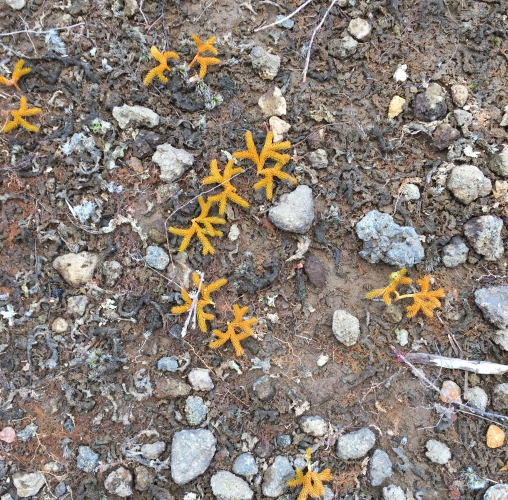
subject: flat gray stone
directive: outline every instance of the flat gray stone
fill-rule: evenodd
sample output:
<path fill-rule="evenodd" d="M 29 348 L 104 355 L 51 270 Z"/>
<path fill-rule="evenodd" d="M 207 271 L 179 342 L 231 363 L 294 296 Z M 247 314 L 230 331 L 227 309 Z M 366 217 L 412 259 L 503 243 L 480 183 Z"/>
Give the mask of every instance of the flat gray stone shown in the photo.
<path fill-rule="evenodd" d="M 292 192 L 282 195 L 277 204 L 270 209 L 268 215 L 271 222 L 277 227 L 282 230 L 300 234 L 306 233 L 311 228 L 314 217 L 314 202 L 311 188 L 304 185 L 300 185 Z"/>
<path fill-rule="evenodd" d="M 280 67 L 281 58 L 277 55 L 271 54 L 263 48 L 259 46 L 254 46 L 250 54 L 252 66 L 263 79 L 272 80 L 276 77 Z"/>
<path fill-rule="evenodd" d="M 118 107 L 114 107 L 112 111 L 113 116 L 117 121 L 120 128 L 125 129 L 129 127 L 147 127 L 152 128 L 159 125 L 159 115 L 150 109 L 142 106 L 135 106 L 123 105 Z"/>
<path fill-rule="evenodd" d="M 173 440 L 171 454 L 171 474 L 174 481 L 180 485 L 188 483 L 205 472 L 208 468 L 215 453 L 217 440 L 211 431 L 204 429 L 197 429 L 195 430 L 183 430 L 175 433 Z"/>
<path fill-rule="evenodd" d="M 104 482 L 104 486 L 107 491 L 112 494 L 122 497 L 127 497 L 133 495 L 132 485 L 133 481 L 133 477 L 131 472 L 123 467 L 119 467 L 119 468 L 109 474 Z"/>
<path fill-rule="evenodd" d="M 97 254 L 86 252 L 79 253 L 73 253 L 65 254 L 56 258 L 53 262 L 53 266 L 66 282 L 70 285 L 76 287 L 83 285 L 92 279 L 96 267 L 99 261 L 99 257 Z"/>
<path fill-rule="evenodd" d="M 340 460 L 352 460 L 361 458 L 365 456 L 375 444 L 376 440 L 375 434 L 369 428 L 361 428 L 363 429 L 340 436 L 337 442 L 337 455 Z"/>
<path fill-rule="evenodd" d="M 78 450 L 77 463 L 77 468 L 87 473 L 92 473 L 98 465 L 100 454 L 96 453 L 88 446 L 79 446 Z"/>
<path fill-rule="evenodd" d="M 501 152 L 493 156 L 489 164 L 489 169 L 493 172 L 503 177 L 508 177 L 508 147 L 505 147 Z"/>
<path fill-rule="evenodd" d="M 300 419 L 300 426 L 303 432 L 312 436 L 317 437 L 322 437 L 327 433 L 328 429 L 328 425 L 327 421 L 320 416 L 305 416 Z"/>
<path fill-rule="evenodd" d="M 287 482 L 295 477 L 295 472 L 287 457 L 283 456 L 277 456 L 274 461 L 274 462 L 265 472 L 263 477 L 262 490 L 263 495 L 272 498 L 278 497 L 284 494 L 288 488 Z"/>
<path fill-rule="evenodd" d="M 503 226 L 503 220 L 495 215 L 486 215 L 470 219 L 464 226 L 464 234 L 477 253 L 484 256 L 486 260 L 491 261 L 498 260 L 504 253 L 503 240 L 502 242 L 501 233 Z"/>
<path fill-rule="evenodd" d="M 480 169 L 473 165 L 461 165 L 453 168 L 448 177 L 447 182 L 448 189 L 453 193 L 454 197 L 464 204 L 469 204 L 478 198 L 486 196 L 492 191 L 492 182 L 482 173 Z"/>
<path fill-rule="evenodd" d="M 20 10 L 24 8 L 26 4 L 26 0 L 5 0 L 5 3 L 14 10 Z M 1 7 L 1 2 L 0 4 L 0 9 Z"/>
<path fill-rule="evenodd" d="M 451 452 L 448 446 L 445 444 L 436 440 L 428 440 L 426 444 L 427 450 L 425 454 L 429 460 L 435 463 L 443 465 L 447 463 L 451 458 Z"/>
<path fill-rule="evenodd" d="M 475 291 L 475 303 L 481 310 L 486 321 L 488 321 L 500 329 L 506 329 L 508 325 L 508 286 L 499 286 L 495 287 L 489 287 L 480 289 Z"/>
<path fill-rule="evenodd" d="M 347 346 L 351 346 L 357 343 L 360 333 L 360 324 L 357 318 L 344 310 L 336 310 L 333 315 L 332 328 L 332 332 L 338 341 Z"/>
<path fill-rule="evenodd" d="M 462 239 L 459 237 L 453 237 L 450 243 L 444 246 L 442 250 L 442 255 L 441 259 L 445 267 L 452 268 L 456 267 L 466 262 L 469 251 L 469 249 Z"/>
<path fill-rule="evenodd" d="M 170 261 L 169 256 L 165 250 L 160 247 L 156 246 L 148 246 L 147 249 L 145 258 L 147 265 L 155 269 L 160 270 L 164 270 L 168 265 Z"/>
<path fill-rule="evenodd" d="M 262 401 L 269 401 L 274 397 L 275 393 L 275 389 L 273 385 L 272 380 L 269 375 L 265 375 L 256 380 L 253 384 L 252 388 L 255 395 Z"/>
<path fill-rule="evenodd" d="M 218 500 L 252 500 L 254 493 L 249 486 L 247 482 L 228 471 L 221 470 L 213 475 L 210 482 L 213 493 Z"/>
<path fill-rule="evenodd" d="M 380 486 L 384 481 L 392 476 L 392 464 L 390 459 L 387 453 L 380 449 L 376 449 L 371 458 L 369 462 L 369 477 L 371 486 Z"/>
<path fill-rule="evenodd" d="M 166 447 L 166 443 L 162 441 L 157 442 L 148 444 L 141 445 L 141 453 L 143 457 L 149 460 L 154 460 L 158 458 L 165 451 Z"/>
<path fill-rule="evenodd" d="M 12 479 L 13 483 L 16 488 L 17 495 L 22 498 L 30 497 L 37 494 L 46 483 L 44 475 L 41 471 L 31 473 L 23 472 L 17 472 L 12 475 Z"/>
<path fill-rule="evenodd" d="M 172 357 L 163 357 L 157 361 L 157 369 L 164 372 L 165 371 L 174 372 L 178 371 L 179 365 L 178 361 L 176 358 Z"/>
<path fill-rule="evenodd" d="M 152 161 L 158 165 L 161 169 L 160 178 L 163 181 L 169 183 L 173 182 L 178 179 L 193 165 L 194 161 L 193 155 L 182 149 L 175 148 L 169 143 L 158 145 L 152 157 Z"/>
<path fill-rule="evenodd" d="M 254 475 L 258 473 L 258 467 L 256 461 L 254 457 L 251 453 L 245 453 L 240 454 L 234 461 L 232 469 L 234 473 L 245 477 L 249 477 Z"/>

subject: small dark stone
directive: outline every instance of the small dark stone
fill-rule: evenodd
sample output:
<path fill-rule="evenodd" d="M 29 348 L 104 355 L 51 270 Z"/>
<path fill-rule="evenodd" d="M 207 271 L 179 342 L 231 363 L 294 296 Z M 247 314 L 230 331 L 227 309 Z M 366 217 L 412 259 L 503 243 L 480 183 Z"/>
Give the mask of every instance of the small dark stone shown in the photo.
<path fill-rule="evenodd" d="M 104 105 L 105 109 L 111 110 L 115 107 L 119 107 L 123 104 L 123 100 L 120 94 L 116 93 L 117 92 L 108 91 L 105 96 Z"/>
<path fill-rule="evenodd" d="M 181 339 L 181 334 L 183 327 L 179 324 L 175 324 L 169 329 L 169 333 L 168 334 L 171 339 L 175 339 L 177 340 Z"/>
<path fill-rule="evenodd" d="M 72 432 L 74 430 L 75 426 L 75 424 L 73 420 L 69 418 L 64 421 L 64 427 L 68 432 Z"/>
<path fill-rule="evenodd" d="M 440 124 L 435 130 L 433 136 L 433 141 L 431 145 L 438 150 L 442 150 L 447 148 L 457 140 L 460 136 L 460 132 L 456 129 L 452 127 L 448 124 Z"/>
<path fill-rule="evenodd" d="M 51 291 L 51 296 L 52 298 L 56 298 L 60 301 L 61 301 L 63 296 L 64 290 L 58 286 Z"/>
<path fill-rule="evenodd" d="M 437 84 L 432 82 L 426 90 L 426 91 L 417 95 L 415 101 L 414 114 L 416 119 L 426 122 L 434 121 L 446 114 L 447 110 L 447 106 L 445 100 L 445 91 Z"/>
<path fill-rule="evenodd" d="M 155 151 L 157 146 L 163 144 L 163 139 L 161 135 L 155 132 L 147 130 L 141 130 L 136 137 L 133 144 L 132 155 L 139 159 L 143 159 L 147 157 L 152 155 Z"/>
<path fill-rule="evenodd" d="M 154 331 L 160 328 L 162 328 L 163 324 L 162 318 L 160 314 L 157 310 L 153 309 L 145 316 L 145 327 L 150 331 Z"/>
<path fill-rule="evenodd" d="M 167 239 L 167 231 L 165 226 L 164 221 L 159 219 L 153 222 L 148 232 L 151 239 L 155 242 L 159 244 L 166 243 Z"/>
<path fill-rule="evenodd" d="M 276 437 L 276 441 L 277 445 L 281 448 L 285 448 L 291 445 L 292 441 L 290 435 L 286 434 L 283 434 Z"/>
<path fill-rule="evenodd" d="M 275 390 L 273 386 L 271 378 L 266 375 L 254 382 L 252 387 L 254 393 L 260 400 L 265 401 L 271 400 L 275 394 Z"/>
<path fill-rule="evenodd" d="M 312 149 L 316 149 L 320 148 L 324 141 L 325 136 L 325 132 L 324 128 L 321 128 L 312 132 L 311 132 L 307 138 L 307 142 L 308 146 Z"/>
<path fill-rule="evenodd" d="M 305 261 L 304 269 L 308 277 L 312 284 L 320 288 L 324 287 L 326 283 L 326 271 L 321 261 L 314 255 L 310 254 Z"/>
<path fill-rule="evenodd" d="M 269 440 L 263 439 L 262 438 L 256 445 L 253 451 L 255 455 L 256 455 L 261 458 L 269 458 L 272 454 L 272 447 Z"/>
<path fill-rule="evenodd" d="M 88 0 L 77 0 L 73 2 L 72 2 L 71 6 L 68 9 L 69 14 L 74 16 L 77 15 L 81 15 L 87 13 L 89 9 L 89 5 Z"/>
<path fill-rule="evenodd" d="M 62 497 L 67 491 L 67 487 L 65 483 L 64 482 L 60 482 L 55 488 L 54 492 L 57 497 Z"/>

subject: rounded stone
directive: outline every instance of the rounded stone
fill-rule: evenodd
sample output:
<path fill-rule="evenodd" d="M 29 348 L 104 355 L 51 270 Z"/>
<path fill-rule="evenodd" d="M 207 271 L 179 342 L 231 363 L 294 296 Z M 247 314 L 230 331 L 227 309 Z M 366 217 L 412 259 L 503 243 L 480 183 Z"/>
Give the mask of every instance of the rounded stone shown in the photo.
<path fill-rule="evenodd" d="M 109 493 L 122 497 L 127 497 L 133 494 L 132 486 L 132 482 L 133 478 L 131 472 L 123 467 L 120 467 L 114 471 L 110 473 L 104 482 L 104 486 Z"/>
<path fill-rule="evenodd" d="M 232 469 L 234 473 L 243 476 L 248 477 L 254 475 L 258 473 L 258 467 L 255 460 L 254 456 L 250 453 L 242 453 L 234 460 Z"/>
<path fill-rule="evenodd" d="M 478 387 L 472 387 L 467 389 L 464 394 L 464 398 L 470 406 L 485 411 L 488 403 L 488 396 L 486 392 L 482 388 Z"/>
<path fill-rule="evenodd" d="M 459 386 L 454 382 L 450 380 L 447 380 L 443 382 L 440 395 L 440 400 L 448 404 L 451 400 L 461 403 L 462 402 L 461 397 L 461 390 Z"/>
<path fill-rule="evenodd" d="M 161 248 L 157 246 L 149 246 L 146 253 L 146 257 L 145 257 L 147 265 L 158 270 L 164 270 L 168 265 L 170 261 L 168 254 Z"/>
<path fill-rule="evenodd" d="M 447 445 L 436 440 L 429 440 L 426 444 L 427 451 L 425 454 L 432 462 L 443 465 L 447 463 L 451 458 L 451 451 Z"/>
<path fill-rule="evenodd" d="M 460 237 L 453 237 L 450 243 L 444 246 L 442 250 L 442 255 L 441 259 L 445 267 L 452 268 L 457 267 L 457 266 L 466 262 L 469 251 L 469 249 Z"/>
<path fill-rule="evenodd" d="M 467 205 L 476 200 L 477 198 L 487 196 L 492 190 L 492 183 L 475 165 L 461 165 L 453 168 L 448 177 L 447 182 L 447 187 L 459 201 Z"/>
<path fill-rule="evenodd" d="M 360 333 L 360 324 L 357 318 L 344 310 L 336 310 L 333 315 L 332 330 L 334 335 L 338 341 L 347 346 L 351 346 L 357 343 Z"/>
<path fill-rule="evenodd" d="M 319 416 L 305 416 L 300 419 L 300 426 L 303 432 L 310 435 L 314 437 L 322 437 L 327 433 L 328 429 L 328 424 L 325 419 Z"/>
<path fill-rule="evenodd" d="M 401 195 L 404 200 L 409 201 L 415 201 L 420 199 L 420 191 L 417 185 L 409 183 L 404 186 L 404 187 L 401 192 Z"/>
<path fill-rule="evenodd" d="M 492 405 L 495 410 L 508 410 L 508 383 L 500 383 L 493 386 L 492 397 Z"/>
<path fill-rule="evenodd" d="M 249 486 L 247 482 L 228 471 L 221 470 L 213 475 L 210 482 L 213 493 L 218 500 L 249 500 L 253 498 L 254 493 Z"/>
<path fill-rule="evenodd" d="M 403 489 L 399 486 L 397 486 L 392 484 L 388 486 L 383 488 L 382 492 L 383 496 L 383 500 L 406 500 L 406 496 Z"/>
<path fill-rule="evenodd" d="M 451 92 L 453 101 L 457 106 L 462 107 L 466 104 L 468 97 L 468 87 L 463 84 L 454 84 L 451 88 Z"/>
<path fill-rule="evenodd" d="M 505 438 L 505 432 L 499 427 L 497 425 L 491 424 L 487 430 L 486 439 L 486 443 L 489 448 L 496 448 L 500 447 L 504 444 Z"/>
<path fill-rule="evenodd" d="M 508 177 L 508 147 L 505 147 L 501 153 L 494 155 L 489 163 L 489 169 L 493 172 L 503 177 Z"/>
<path fill-rule="evenodd" d="M 365 456 L 375 444 L 376 440 L 375 434 L 369 428 L 361 428 L 363 429 L 340 436 L 337 442 L 337 455 L 340 460 L 352 460 L 361 458 Z"/>
<path fill-rule="evenodd" d="M 52 331 L 56 333 L 63 333 L 68 330 L 69 326 L 69 323 L 64 318 L 60 317 L 57 317 L 53 322 L 51 326 Z"/>
<path fill-rule="evenodd" d="M 362 40 L 368 37 L 372 29 L 370 24 L 367 20 L 360 18 L 355 18 L 350 21 L 348 28 L 349 33 L 358 40 Z"/>
<path fill-rule="evenodd" d="M 497 484 L 492 486 L 486 491 L 484 495 L 483 500 L 506 500 L 508 497 L 508 484 Z"/>
<path fill-rule="evenodd" d="M 166 447 L 166 443 L 162 441 L 160 441 L 153 443 L 149 444 L 145 444 L 141 446 L 141 453 L 143 457 L 149 460 L 155 460 L 165 451 Z"/>

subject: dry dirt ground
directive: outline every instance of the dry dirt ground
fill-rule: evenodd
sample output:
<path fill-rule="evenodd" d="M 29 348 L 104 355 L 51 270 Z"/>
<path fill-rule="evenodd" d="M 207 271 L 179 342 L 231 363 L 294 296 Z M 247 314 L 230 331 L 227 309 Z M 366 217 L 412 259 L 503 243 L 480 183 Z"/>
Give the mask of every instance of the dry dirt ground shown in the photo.
<path fill-rule="evenodd" d="M 460 472 L 470 465 L 492 482 L 506 482 L 507 447 L 488 449 L 484 440 L 489 421 L 457 411 L 448 426 L 436 410 L 439 395 L 421 383 L 393 354 L 390 346 L 460 358 L 506 363 L 506 354 L 489 339 L 495 328 L 484 321 L 472 294 L 479 286 L 508 284 L 505 256 L 491 263 L 478 256 L 453 269 L 431 257 L 441 249 L 431 244 L 443 236 L 462 235 L 465 221 L 488 213 L 506 219 L 506 205 L 491 194 L 464 206 L 447 190 L 434 190 L 427 174 L 450 152 L 433 148 L 430 135 L 405 133 L 402 126 L 417 122 L 413 114 L 415 96 L 433 82 L 445 88 L 450 123 L 455 126 L 450 87 L 460 82 L 468 86 L 470 111 L 476 116 L 466 138 L 478 153 L 467 162 L 485 168 L 493 152 L 507 142 L 507 131 L 499 125 L 507 99 L 508 44 L 506 2 L 487 0 L 338 2 L 315 37 L 306 83 L 301 78 L 309 38 L 330 4 L 315 0 L 294 17 L 294 27 L 252 31 L 297 7 L 299 2 L 221 0 L 158 2 L 146 0 L 130 13 L 123 1 L 75 0 L 64 2 L 29 0 L 21 10 L 0 6 L 0 72 L 7 77 L 20 57 L 32 71 L 21 80 L 19 89 L 0 85 L 0 117 L 3 125 L 23 94 L 41 113 L 28 119 L 41 127 L 38 133 L 18 129 L 0 136 L 1 230 L 0 429 L 9 426 L 19 431 L 32 423 L 39 427 L 32 439 L 0 444 L 0 495 L 18 496 L 10 478 L 16 471 L 44 471 L 47 484 L 35 498 L 51 498 L 57 483 L 66 482 L 68 498 L 117 498 L 104 488 L 104 477 L 121 464 L 132 471 L 138 463 L 123 456 L 121 449 L 143 431 L 154 431 L 168 445 L 160 460 L 170 457 L 172 434 L 190 426 L 185 420 L 185 397 L 160 397 L 135 382 L 149 375 L 154 390 L 166 376 L 185 378 L 191 368 L 209 368 L 216 388 L 201 395 L 211 409 L 202 427 L 212 430 L 219 443 L 208 471 L 184 486 L 175 485 L 167 468 L 159 471 L 151 489 L 134 492 L 131 498 L 182 498 L 191 491 L 198 498 L 213 498 L 209 478 L 219 470 L 231 470 L 232 460 L 247 446 L 263 469 L 278 455 L 296 457 L 318 442 L 314 457 L 334 475 L 328 484 L 336 498 L 382 498 L 381 487 L 371 487 L 363 460 L 339 461 L 334 447 L 338 435 L 368 426 L 377 436 L 376 447 L 388 452 L 393 464 L 393 476 L 382 485 L 395 484 L 420 499 L 482 498 L 485 489 L 469 490 L 460 480 Z M 324 264 L 326 286 L 314 287 L 294 256 L 302 237 L 273 226 L 266 212 L 281 195 L 295 188 L 286 182 L 277 182 L 273 202 L 251 187 L 258 179 L 251 168 L 233 181 L 250 206 L 229 208 L 223 238 L 212 238 L 216 254 L 204 256 L 195 240 L 187 249 L 189 268 L 204 272 L 205 282 L 227 277 L 229 283 L 214 294 L 216 319 L 206 334 L 190 327 L 184 339 L 168 335 L 186 318 L 170 314 L 179 297 L 171 264 L 164 270 L 151 269 L 144 260 L 147 245 L 158 245 L 175 259 L 181 239 L 164 233 L 167 226 L 184 227 L 197 212 L 197 201 L 212 158 L 224 165 L 224 153 L 245 150 L 244 131 L 250 130 L 260 148 L 268 127 L 257 101 L 275 82 L 287 101 L 291 161 L 286 170 L 312 189 L 316 211 L 308 249 Z M 403 308 L 388 310 L 382 302 L 364 300 L 366 291 L 385 284 L 394 267 L 362 260 L 354 225 L 373 208 L 394 216 L 397 223 L 413 226 L 420 236 L 428 257 L 410 271 L 414 279 L 428 273 L 447 294 L 435 317 L 406 319 Z M 223 102 L 210 110 L 180 81 L 142 83 L 154 63 L 149 47 L 177 51 L 184 62 L 193 58 L 192 34 L 216 38 L 221 65 L 211 67 L 204 80 L 213 94 L 222 94 Z M 162 117 L 155 131 L 163 141 L 194 155 L 194 166 L 170 185 L 159 179 L 160 169 L 151 160 L 154 147 L 136 157 L 135 139 L 146 127 L 120 129 L 111 110 L 121 104 L 145 106 Z M 211 330 L 228 322 L 235 303 L 249 307 L 248 315 L 258 318 L 254 336 L 243 342 L 245 354 L 238 358 L 230 345 L 210 350 Z M 86 251 L 100 256 L 93 278 L 83 285 L 71 287 L 51 265 L 57 256 Z M 327 51 L 331 40 L 343 37 L 352 18 L 368 19 L 373 32 L 348 59 L 333 58 Z M 341 345 L 332 334 L 332 314 L 340 308 L 359 318 L 362 332 L 355 346 Z M 256 44 L 282 57 L 274 82 L 259 77 L 248 56 Z M 299 415 L 320 415 L 332 425 L 321 439 L 304 435 L 299 426 Z M 446 466 L 433 463 L 425 457 L 425 442 L 432 438 L 448 444 L 453 456 Z M 76 467 L 77 449 L 84 444 L 101 455 L 97 471 L 87 474 Z M 262 402 L 251 388 L 265 372 L 254 366 L 268 359 L 273 398 Z M 173 375 L 156 369 L 162 356 L 189 356 L 190 365 Z M 465 372 L 422 368 L 438 387 L 448 378 L 464 388 Z M 77 132 L 94 139 L 97 159 L 90 148 L 65 154 L 65 146 Z M 116 359 L 104 373 L 94 373 L 88 357 L 95 348 Z M 89 303 L 82 318 L 69 313 L 68 298 L 86 294 Z M 327 151 L 328 168 L 312 170 L 307 155 L 318 147 Z M 469 375 L 469 383 L 490 392 L 503 377 Z M 421 200 L 404 203 L 398 194 L 407 181 L 420 186 Z M 387 119 L 388 106 L 394 94 L 406 98 L 404 112 L 392 120 Z M 82 223 L 70 209 L 90 200 L 95 205 L 91 218 Z M 119 261 L 124 273 L 111 283 L 104 277 L 105 262 Z M 262 287 L 238 288 L 242 274 L 262 276 Z M 391 450 L 407 440 L 404 451 L 412 466 L 404 472 L 398 465 L 404 461 Z M 408 81 L 396 83 L 392 76 L 400 64 L 407 64 Z M 282 450 L 274 441 L 279 434 L 292 435 L 292 445 Z M 105 234 L 101 229 L 122 216 L 132 220 Z M 403 348 L 397 344 L 396 329 L 409 331 L 409 344 Z M 51 328 L 56 317 L 68 320 L 68 329 L 58 334 Z M 235 242 L 226 237 L 233 223 L 241 233 Z M 263 498 L 259 481 L 252 482 L 255 498 Z M 146 432 L 139 443 L 154 442 L 153 434 Z M 322 354 L 330 358 L 322 367 L 316 363 Z M 51 28 L 71 27 L 47 34 Z M 294 489 L 285 498 L 297 497 Z"/>

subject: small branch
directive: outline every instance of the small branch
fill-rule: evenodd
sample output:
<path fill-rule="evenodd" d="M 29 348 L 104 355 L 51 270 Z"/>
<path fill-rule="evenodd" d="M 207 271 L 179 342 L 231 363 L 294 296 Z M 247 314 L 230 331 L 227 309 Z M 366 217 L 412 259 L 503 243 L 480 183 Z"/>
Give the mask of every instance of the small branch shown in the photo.
<path fill-rule="evenodd" d="M 275 26 L 279 26 L 282 23 L 291 18 L 295 15 L 306 6 L 314 0 L 307 0 L 307 1 L 290 14 L 282 19 L 278 21 L 271 24 L 259 27 L 254 29 L 253 31 L 256 32 Z M 335 2 L 337 0 L 334 0 L 334 4 Z"/>
<path fill-rule="evenodd" d="M 9 36 L 19 34 L 26 34 L 31 33 L 39 35 L 51 33 L 49 32 L 53 31 L 57 31 L 74 28 L 75 27 L 80 26 L 86 24 L 83 22 L 81 22 L 76 24 L 68 26 L 56 28 L 53 28 L 50 30 L 43 31 L 39 30 L 23 30 L 6 33 L 0 33 L 0 37 Z"/>
<path fill-rule="evenodd" d="M 200 293 L 201 288 L 203 281 L 204 273 L 197 271 L 198 276 L 199 274 L 200 280 L 199 285 L 196 293 L 194 297 L 187 317 L 181 332 L 181 337 L 182 339 L 186 336 L 188 327 L 192 317 L 192 328 L 196 328 L 196 323 L 197 305 Z"/>
<path fill-rule="evenodd" d="M 310 61 L 311 51 L 314 39 L 317 33 L 322 26 L 332 8 L 337 1 L 338 0 L 332 0 L 332 1 L 317 27 L 314 30 L 309 43 L 305 64 L 302 74 L 303 76 L 302 83 L 306 83 L 306 77 Z"/>

